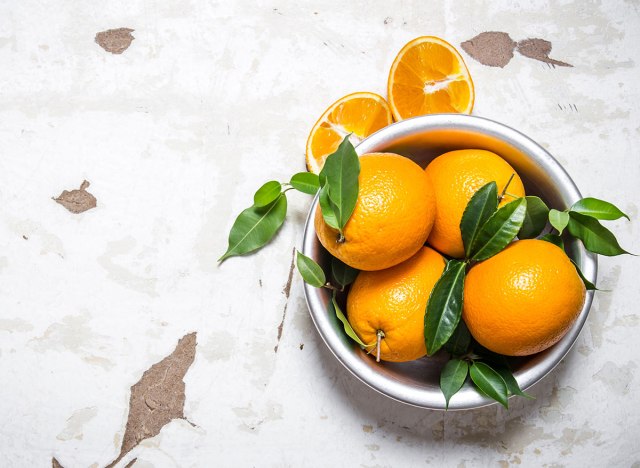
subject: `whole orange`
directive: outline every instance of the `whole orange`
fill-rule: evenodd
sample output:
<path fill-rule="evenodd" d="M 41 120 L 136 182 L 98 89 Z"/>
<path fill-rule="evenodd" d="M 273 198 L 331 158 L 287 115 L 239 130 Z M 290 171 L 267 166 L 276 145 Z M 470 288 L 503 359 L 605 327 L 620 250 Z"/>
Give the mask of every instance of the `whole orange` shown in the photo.
<path fill-rule="evenodd" d="M 440 155 L 428 164 L 425 170 L 433 185 L 436 198 L 436 216 L 433 228 L 428 239 L 428 243 L 442 253 L 457 258 L 464 257 L 464 248 L 460 228 L 461 219 L 468 202 L 477 190 L 491 181 L 496 181 L 498 188 L 498 195 L 502 192 L 510 177 L 515 174 L 508 187 L 507 192 L 500 203 L 503 204 L 525 195 L 523 183 L 517 173 L 506 161 L 496 154 L 489 151 L 476 149 L 466 149 L 453 151 Z"/>
<path fill-rule="evenodd" d="M 389 269 L 369 272 L 361 271 L 352 286 L 347 299 L 347 313 L 350 324 L 364 343 L 372 344 L 377 342 L 377 334 L 381 331 L 380 358 L 387 361 L 401 362 L 420 358 L 426 354 L 424 335 L 424 318 L 427 301 L 434 286 L 445 268 L 445 260 L 440 254 L 428 247 L 424 247 L 409 259 Z"/>
<path fill-rule="evenodd" d="M 319 206 L 315 218 L 315 227 L 318 238 L 324 247 L 334 256 L 350 266 L 362 270 L 379 270 L 393 266 L 409 258 L 423 246 L 431 230 L 435 216 L 435 199 L 431 183 L 421 167 L 408 158 L 393 153 L 372 153 L 360 157 L 359 193 L 355 208 L 344 229 L 344 240 L 341 241 L 338 231 L 325 223 Z"/>
<path fill-rule="evenodd" d="M 472 335 L 481 345 L 494 352 L 511 356 L 522 356 L 537 353 L 553 345 L 565 335 L 579 314 L 586 296 L 586 289 L 573 264 L 562 249 L 546 241 L 533 239 L 513 242 L 506 249 L 487 260 L 477 264 L 469 270 L 464 284 L 463 318 Z"/>

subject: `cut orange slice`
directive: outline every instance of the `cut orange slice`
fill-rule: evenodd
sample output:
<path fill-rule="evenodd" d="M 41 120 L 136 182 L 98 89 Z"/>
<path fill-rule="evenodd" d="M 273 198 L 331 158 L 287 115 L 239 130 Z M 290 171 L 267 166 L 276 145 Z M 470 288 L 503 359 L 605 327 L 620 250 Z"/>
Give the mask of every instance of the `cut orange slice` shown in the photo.
<path fill-rule="evenodd" d="M 369 92 L 357 92 L 343 97 L 335 102 L 325 111 L 312 128 L 307 141 L 306 150 L 306 163 L 308 171 L 318 174 L 321 170 L 328 155 L 333 154 L 346 135 L 351 134 L 350 139 L 354 146 L 368 136 L 393 122 L 391 111 L 385 99 L 377 94 Z"/>
<path fill-rule="evenodd" d="M 400 120 L 420 115 L 438 113 L 471 113 L 474 102 L 474 88 L 472 79 L 461 55 L 452 45 L 440 38 L 431 36 L 415 38 L 403 47 L 393 62 L 388 79 L 388 99 L 394 118 Z"/>

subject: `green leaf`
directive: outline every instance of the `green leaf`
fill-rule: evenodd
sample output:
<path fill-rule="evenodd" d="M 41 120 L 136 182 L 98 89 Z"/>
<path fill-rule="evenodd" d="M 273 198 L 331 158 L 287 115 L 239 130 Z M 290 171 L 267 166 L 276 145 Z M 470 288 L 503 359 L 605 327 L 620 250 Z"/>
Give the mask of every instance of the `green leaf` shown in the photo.
<path fill-rule="evenodd" d="M 350 217 L 355 207 L 357 200 L 359 187 L 358 182 L 358 178 L 360 171 L 360 166 L 359 159 L 352 144 L 349 140 L 349 136 L 346 136 L 336 151 L 327 157 L 321 172 L 321 179 L 324 179 L 326 187 L 328 185 L 328 195 L 333 204 L 335 216 L 339 230 L 342 231 Z"/>
<path fill-rule="evenodd" d="M 487 259 L 504 249 L 514 238 L 522 226 L 526 212 L 527 204 L 526 198 L 520 198 L 506 204 L 493 214 L 486 222 L 481 229 L 472 250 L 473 254 L 471 259 L 479 261 Z"/>
<path fill-rule="evenodd" d="M 338 259 L 333 256 L 331 262 L 332 275 L 337 284 L 343 288 L 353 282 L 357 276 L 360 271 L 347 265 Z"/>
<path fill-rule="evenodd" d="M 506 385 L 509 394 L 521 396 L 530 399 L 536 399 L 531 395 L 526 393 L 521 390 L 516 380 L 511 371 L 508 367 L 497 367 L 495 370 L 502 378 Z"/>
<path fill-rule="evenodd" d="M 451 397 L 460 390 L 465 381 L 469 371 L 469 364 L 465 361 L 458 359 L 451 359 L 446 363 L 441 372 L 440 379 L 440 387 L 446 399 L 446 404 L 445 408 L 448 409 L 449 402 Z"/>
<path fill-rule="evenodd" d="M 231 229 L 228 240 L 228 248 L 225 254 L 217 261 L 221 262 L 230 257 L 241 255 L 251 252 L 260 248 L 270 241 L 283 224 L 286 215 L 287 207 L 287 200 L 285 195 L 281 194 L 275 201 L 264 207 L 259 207 L 253 206 L 243 211 L 236 219 Z"/>
<path fill-rule="evenodd" d="M 319 188 L 320 184 L 318 175 L 310 172 L 301 172 L 291 176 L 290 183 L 293 188 L 301 192 L 312 195 L 315 195 Z"/>
<path fill-rule="evenodd" d="M 559 234 L 562 234 L 564 230 L 569 222 L 569 214 L 563 211 L 559 211 L 555 209 L 551 209 L 549 212 L 549 221 L 552 226 L 557 230 Z"/>
<path fill-rule="evenodd" d="M 297 267 L 304 281 L 308 284 L 317 288 L 323 287 L 326 283 L 326 277 L 321 267 L 312 259 L 297 251 L 296 262 Z"/>
<path fill-rule="evenodd" d="M 629 216 L 624 213 L 614 205 L 606 201 L 588 197 L 580 200 L 573 205 L 570 210 L 576 212 L 602 220 L 615 220 L 624 217 L 630 220 Z"/>
<path fill-rule="evenodd" d="M 598 219 L 575 212 L 569 212 L 570 219 L 567 227 L 571 235 L 580 239 L 583 243 L 586 249 L 594 253 L 601 254 L 607 256 L 614 256 L 629 253 L 620 247 L 613 233 L 599 223 Z"/>
<path fill-rule="evenodd" d="M 526 212 L 522 227 L 517 235 L 521 239 L 525 239 L 534 238 L 538 236 L 546 226 L 549 212 L 549 208 L 547 206 L 539 197 L 533 196 L 526 196 L 527 204 Z"/>
<path fill-rule="evenodd" d="M 471 198 L 466 207 L 461 220 L 460 226 L 466 257 L 470 257 L 473 245 L 482 226 L 497 209 L 498 204 L 497 193 L 497 186 L 496 182 L 490 182 L 479 189 Z"/>
<path fill-rule="evenodd" d="M 335 313 L 338 319 L 342 322 L 345 333 L 353 340 L 361 346 L 364 347 L 368 346 L 360 339 L 351 326 L 348 320 L 341 310 L 336 300 L 336 293 L 334 290 L 333 294 L 332 299 L 329 304 L 329 313 Z"/>
<path fill-rule="evenodd" d="M 506 408 L 508 408 L 508 390 L 507 385 L 498 372 L 497 372 L 485 363 L 479 362 L 473 362 L 470 368 L 470 375 L 471 379 L 481 393 L 488 397 L 493 399 L 501 404 Z"/>
<path fill-rule="evenodd" d="M 455 356 L 459 356 L 467 353 L 471 340 L 471 335 L 464 321 L 460 320 L 451 338 L 445 343 L 444 348 L 451 354 Z"/>
<path fill-rule="evenodd" d="M 463 291 L 466 263 L 455 260 L 451 260 L 448 268 L 436 283 L 431 293 L 427 304 L 424 325 L 425 344 L 429 355 L 435 354 L 452 336 L 460 320 L 462 309 Z"/>
<path fill-rule="evenodd" d="M 585 277 L 575 261 L 574 260 L 570 258 L 571 261 L 575 267 L 577 271 L 577 272 L 585 286 L 586 290 L 599 290 L 598 288 Z"/>
<path fill-rule="evenodd" d="M 269 181 L 260 187 L 256 192 L 254 196 L 254 206 L 259 207 L 267 206 L 274 201 L 280 196 L 282 187 L 279 181 Z"/>
<path fill-rule="evenodd" d="M 540 236 L 540 240 L 546 241 L 551 243 L 559 247 L 564 250 L 564 243 L 562 239 L 559 235 L 553 234 L 547 234 L 541 237 Z"/>
<path fill-rule="evenodd" d="M 336 217 L 333 204 L 329 196 L 329 189 L 328 185 L 323 185 L 320 191 L 319 198 L 319 202 L 323 218 L 326 224 L 335 229 L 338 229 L 338 221 Z"/>

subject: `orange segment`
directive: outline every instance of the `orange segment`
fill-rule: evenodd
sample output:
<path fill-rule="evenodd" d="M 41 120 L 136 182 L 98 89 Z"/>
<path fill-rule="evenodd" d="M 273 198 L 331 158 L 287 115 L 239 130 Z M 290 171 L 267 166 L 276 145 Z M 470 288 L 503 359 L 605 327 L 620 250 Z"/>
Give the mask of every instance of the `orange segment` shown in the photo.
<path fill-rule="evenodd" d="M 438 113 L 471 113 L 474 102 L 474 86 L 470 75 L 462 57 L 452 45 L 442 39 L 430 35 L 414 39 L 403 47 L 393 62 L 388 79 L 388 95 L 390 108 L 396 121 L 420 115 Z"/>
<path fill-rule="evenodd" d="M 391 111 L 385 99 L 377 94 L 369 92 L 357 92 L 343 97 L 332 104 L 322 115 L 315 124 L 308 137 L 306 149 L 306 164 L 309 171 L 318 174 L 322 167 L 327 156 L 335 151 L 346 135 L 352 132 L 351 141 L 354 146 L 368 136 L 393 122 Z"/>

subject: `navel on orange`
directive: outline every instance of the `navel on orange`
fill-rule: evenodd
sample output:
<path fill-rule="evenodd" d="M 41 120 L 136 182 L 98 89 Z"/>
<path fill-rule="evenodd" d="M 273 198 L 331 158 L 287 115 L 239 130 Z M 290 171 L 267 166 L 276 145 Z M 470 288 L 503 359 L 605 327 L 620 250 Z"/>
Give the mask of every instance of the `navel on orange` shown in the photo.
<path fill-rule="evenodd" d="M 329 106 L 315 124 L 308 137 L 306 148 L 306 163 L 308 171 L 319 174 L 327 156 L 335 152 L 339 145 L 346 135 L 352 134 L 351 139 L 354 146 L 368 136 L 393 122 L 392 114 L 385 99 L 377 94 L 369 92 L 357 92 L 343 97 Z"/>
<path fill-rule="evenodd" d="M 574 266 L 563 250 L 555 245 L 545 241 L 532 239 L 516 241 L 494 256 L 470 268 L 465 280 L 463 307 L 463 318 L 472 335 L 481 345 L 494 352 L 510 356 L 522 356 L 537 353 L 553 345 L 564 336 L 578 316 L 586 296 L 585 287 Z"/>
<path fill-rule="evenodd" d="M 425 114 L 442 113 L 471 113 L 474 102 L 474 88 L 472 79 L 462 57 L 454 47 L 444 40 L 433 36 L 424 36 L 412 40 L 402 48 L 392 64 L 388 79 L 388 97 L 391 110 L 395 119 L 400 120 Z"/>
<path fill-rule="evenodd" d="M 388 153 L 374 153 L 360 156 L 359 192 L 355 208 L 349 220 L 343 229 L 344 239 L 340 238 L 339 232 L 325 223 L 319 206 L 316 212 L 315 221 L 316 232 L 320 241 L 330 254 L 352 267 L 361 270 L 379 270 L 393 266 L 411 257 L 423 246 L 431 230 L 435 216 L 435 197 L 429 178 L 419 165 L 410 159 L 396 154 Z"/>
<path fill-rule="evenodd" d="M 508 189 L 500 204 L 503 204 L 525 195 L 523 183 L 515 171 L 506 161 L 496 154 L 486 150 L 468 149 L 452 151 L 439 156 L 429 163 L 425 170 L 431 181 L 435 192 L 437 209 L 435 222 L 427 242 L 440 252 L 455 258 L 460 258 L 464 256 L 464 248 L 460 228 L 461 219 L 467 204 L 476 191 L 489 182 L 496 181 L 499 195 L 509 181 Z M 508 181 L 514 173 L 513 180 Z"/>
<path fill-rule="evenodd" d="M 364 343 L 377 343 L 377 337 L 380 332 L 380 359 L 387 361 L 402 362 L 420 358 L 426 354 L 424 335 L 424 317 L 426 305 L 433 288 L 445 268 L 445 260 L 440 254 L 427 247 L 423 247 L 411 258 L 391 268 L 379 271 L 367 272 L 360 272 L 353 285 L 347 298 L 347 313 L 350 324 Z"/>

